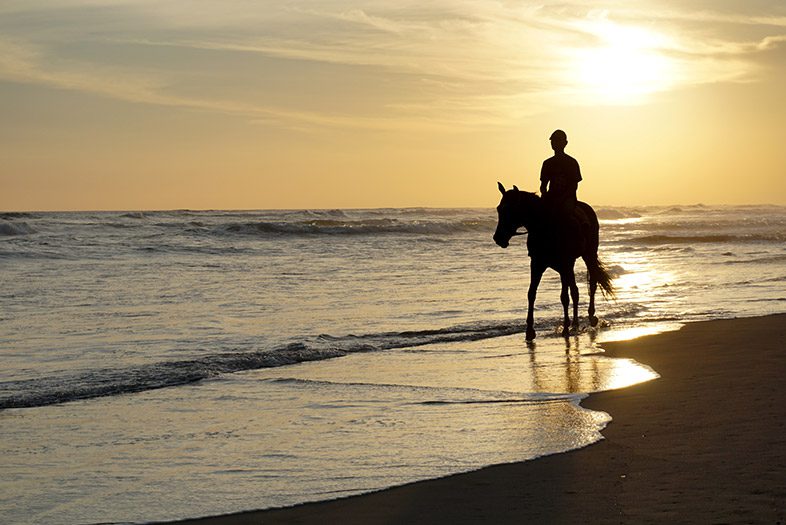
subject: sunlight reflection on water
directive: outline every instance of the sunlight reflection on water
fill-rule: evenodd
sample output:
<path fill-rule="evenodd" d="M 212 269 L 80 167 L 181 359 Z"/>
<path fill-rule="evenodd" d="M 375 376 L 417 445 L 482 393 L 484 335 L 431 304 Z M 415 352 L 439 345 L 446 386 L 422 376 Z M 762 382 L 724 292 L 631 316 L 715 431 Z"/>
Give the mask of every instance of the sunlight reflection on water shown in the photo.
<path fill-rule="evenodd" d="M 635 339 L 642 336 L 653 335 L 665 332 L 679 329 L 684 323 L 665 323 L 637 326 L 632 326 L 610 330 L 599 337 L 598 342 L 604 342 L 623 341 Z"/>
<path fill-rule="evenodd" d="M 615 278 L 617 300 L 598 300 L 599 332 L 587 330 L 585 269 L 578 263 L 583 333 L 566 341 L 556 336 L 562 317 L 559 276 L 547 271 L 539 290 L 535 322 L 538 339 L 528 348 L 522 335 L 382 351 L 384 341 L 408 341 L 417 330 L 457 338 L 524 327 L 529 266 L 523 236 L 508 250 L 500 250 L 490 239 L 495 219 L 492 210 L 401 210 L 190 212 L 36 214 L 23 220 L 38 233 L 8 237 L 0 245 L 7 287 L 3 292 L 4 359 L 0 380 L 29 382 L 0 385 L 11 393 L 59 395 L 61 383 L 80 389 L 104 385 L 103 369 L 116 370 L 125 377 L 163 362 L 209 369 L 223 353 L 269 351 L 294 342 L 306 349 L 338 340 L 363 343 L 380 351 L 278 369 L 232 374 L 194 384 L 47 407 L 0 411 L 0 523 L 70 523 L 172 519 L 327 498 L 573 448 L 595 441 L 608 416 L 575 405 L 584 392 L 622 387 L 656 375 L 631 360 L 608 360 L 595 344 L 675 329 L 682 322 L 783 312 L 785 208 L 684 206 L 671 208 L 608 208 L 602 221 L 600 255 Z M 370 233 L 351 231 L 360 223 Z"/>
<path fill-rule="evenodd" d="M 481 341 L 437 344 L 382 352 L 352 354 L 338 359 L 228 375 L 189 386 L 25 410 L 4 410 L 4 439 L 0 443 L 7 488 L 0 497 L 0 506 L 15 523 L 52 523 L 161 520 L 291 504 L 351 494 L 581 447 L 597 441 L 610 416 L 577 406 L 585 392 L 622 387 L 657 376 L 632 360 L 605 358 L 587 333 L 568 339 L 544 337 L 533 345 L 525 345 L 522 334 Z"/>

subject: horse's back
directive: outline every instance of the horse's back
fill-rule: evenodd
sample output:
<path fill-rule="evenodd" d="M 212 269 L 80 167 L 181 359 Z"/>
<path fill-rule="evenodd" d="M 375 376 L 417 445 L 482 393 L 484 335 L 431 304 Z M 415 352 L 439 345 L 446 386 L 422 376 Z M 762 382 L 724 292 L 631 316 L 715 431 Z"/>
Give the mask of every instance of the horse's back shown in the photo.
<path fill-rule="evenodd" d="M 597 215 L 590 205 L 585 202 L 579 201 L 576 204 L 576 217 L 579 221 L 589 225 L 591 231 L 598 231 L 599 227 Z"/>
<path fill-rule="evenodd" d="M 583 222 L 588 225 L 588 230 L 586 234 L 590 238 L 586 239 L 585 250 L 590 253 L 597 253 L 599 242 L 599 223 L 594 209 L 588 204 L 579 200 L 576 205 L 576 209 L 578 217 L 580 223 Z"/>
<path fill-rule="evenodd" d="M 584 215 L 588 223 L 592 226 L 597 227 L 598 225 L 598 221 L 597 216 L 593 208 L 588 204 L 582 201 L 577 201 L 576 206 L 577 210 Z"/>

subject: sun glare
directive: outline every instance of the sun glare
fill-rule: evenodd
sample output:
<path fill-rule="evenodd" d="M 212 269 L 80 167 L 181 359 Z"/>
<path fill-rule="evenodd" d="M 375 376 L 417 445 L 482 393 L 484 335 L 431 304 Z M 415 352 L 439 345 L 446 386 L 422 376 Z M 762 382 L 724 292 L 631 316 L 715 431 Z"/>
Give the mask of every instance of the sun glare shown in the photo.
<path fill-rule="evenodd" d="M 579 91 L 587 97 L 589 103 L 626 104 L 635 103 L 652 93 L 666 89 L 673 84 L 675 75 L 670 60 L 658 51 L 667 43 L 666 37 L 657 33 L 642 28 L 619 25 L 605 19 L 592 21 L 586 29 L 598 38 L 599 43 L 596 47 L 576 49 L 574 53 L 575 66 L 570 73 L 577 82 Z"/>

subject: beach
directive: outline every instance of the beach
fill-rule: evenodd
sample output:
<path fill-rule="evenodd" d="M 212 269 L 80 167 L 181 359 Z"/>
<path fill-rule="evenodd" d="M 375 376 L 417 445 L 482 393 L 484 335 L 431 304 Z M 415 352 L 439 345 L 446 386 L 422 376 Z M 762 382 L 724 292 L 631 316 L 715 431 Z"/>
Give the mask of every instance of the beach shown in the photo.
<path fill-rule="evenodd" d="M 782 382 L 786 368 L 786 314 L 691 323 L 676 331 L 601 345 L 611 357 L 630 357 L 653 368 L 661 378 L 622 389 L 592 394 L 581 406 L 609 413 L 613 420 L 602 432 L 605 439 L 586 448 L 529 461 L 487 467 L 477 471 L 397 487 L 370 494 L 285 508 L 184 521 L 189 524 L 307 523 L 781 523 L 786 519 L 786 395 Z"/>
<path fill-rule="evenodd" d="M 0 522 L 17 524 L 128 523 L 163 522 L 281 508 L 383 491 L 393 487 L 441 486 L 450 476 L 474 471 L 470 494 L 482 493 L 484 467 L 522 463 L 527 473 L 542 462 L 562 462 L 606 436 L 602 451 L 624 424 L 648 436 L 690 428 L 679 420 L 704 422 L 704 418 L 680 413 L 688 399 L 700 402 L 695 411 L 710 414 L 738 403 L 743 414 L 760 414 L 726 388 L 722 367 L 717 385 L 699 383 L 712 360 L 702 345 L 681 338 L 696 322 L 763 317 L 784 312 L 786 208 L 779 206 L 697 206 L 597 207 L 602 224 L 602 258 L 614 278 L 616 300 L 598 299 L 599 327 L 588 326 L 586 286 L 580 286 L 580 330 L 568 339 L 561 337 L 560 281 L 556 272 L 546 272 L 537 296 L 534 346 L 525 345 L 523 333 L 530 268 L 523 236 L 504 251 L 490 239 L 497 220 L 492 209 L 402 209 L 7 213 L 0 218 L 0 264 L 7 279 L 1 294 L 3 362 L 0 377 Z M 462 503 L 517 513 L 521 506 L 556 498 L 560 469 L 549 467 L 529 480 L 509 481 L 493 468 L 486 495 L 470 497 L 451 487 Z M 755 347 L 774 340 L 747 320 L 711 329 L 730 356 L 735 373 L 752 373 L 772 349 Z M 425 520 L 446 506 L 467 517 L 477 516 L 456 503 L 421 497 L 405 488 L 390 492 L 408 504 L 371 504 L 381 517 L 403 522 L 410 507 Z M 630 410 L 613 406 L 642 389 L 672 392 L 670 366 L 697 375 L 685 383 L 691 394 L 663 400 L 658 407 L 676 407 L 675 420 L 659 420 L 653 393 L 636 400 Z M 565 490 L 581 494 L 608 477 L 615 460 L 603 457 L 598 469 Z M 607 343 L 658 333 L 650 353 L 647 338 L 622 349 Z M 779 384 L 780 378 L 761 382 L 751 393 Z M 524 500 L 523 489 L 544 491 Z M 619 489 L 599 489 L 600 494 L 619 495 Z M 578 280 L 586 280 L 583 264 L 578 263 Z M 747 450 L 730 440 L 729 449 Z"/>
<path fill-rule="evenodd" d="M 0 0 L 0 105 L 3 109 L 0 187 L 0 525 L 75 525 L 175 523 L 785 523 L 783 323 L 786 315 L 786 152 L 786 0 L 743 2 L 508 2 L 188 1 Z"/>

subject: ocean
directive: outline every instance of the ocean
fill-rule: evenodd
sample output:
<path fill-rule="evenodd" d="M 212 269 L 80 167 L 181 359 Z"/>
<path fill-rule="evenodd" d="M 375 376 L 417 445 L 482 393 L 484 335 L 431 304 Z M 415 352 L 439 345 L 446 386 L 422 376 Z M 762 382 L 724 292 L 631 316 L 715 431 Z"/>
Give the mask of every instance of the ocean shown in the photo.
<path fill-rule="evenodd" d="M 568 339 L 560 337 L 559 277 L 550 270 L 541 283 L 535 317 L 538 339 L 528 346 L 523 337 L 529 264 L 523 235 L 503 251 L 491 239 L 497 220 L 493 209 L 423 209 L 0 213 L 0 523 L 135 523 L 219 514 L 333 498 L 574 449 L 597 441 L 610 416 L 582 408 L 579 401 L 592 392 L 620 388 L 657 377 L 656 371 L 632 360 L 604 358 L 598 343 L 675 329 L 685 322 L 786 312 L 786 206 L 596 207 L 601 223 L 600 257 L 614 277 L 618 298 L 598 301 L 599 328 L 588 327 L 586 286 L 580 286 L 582 327 Z M 584 263 L 577 262 L 578 279 L 585 281 Z"/>

